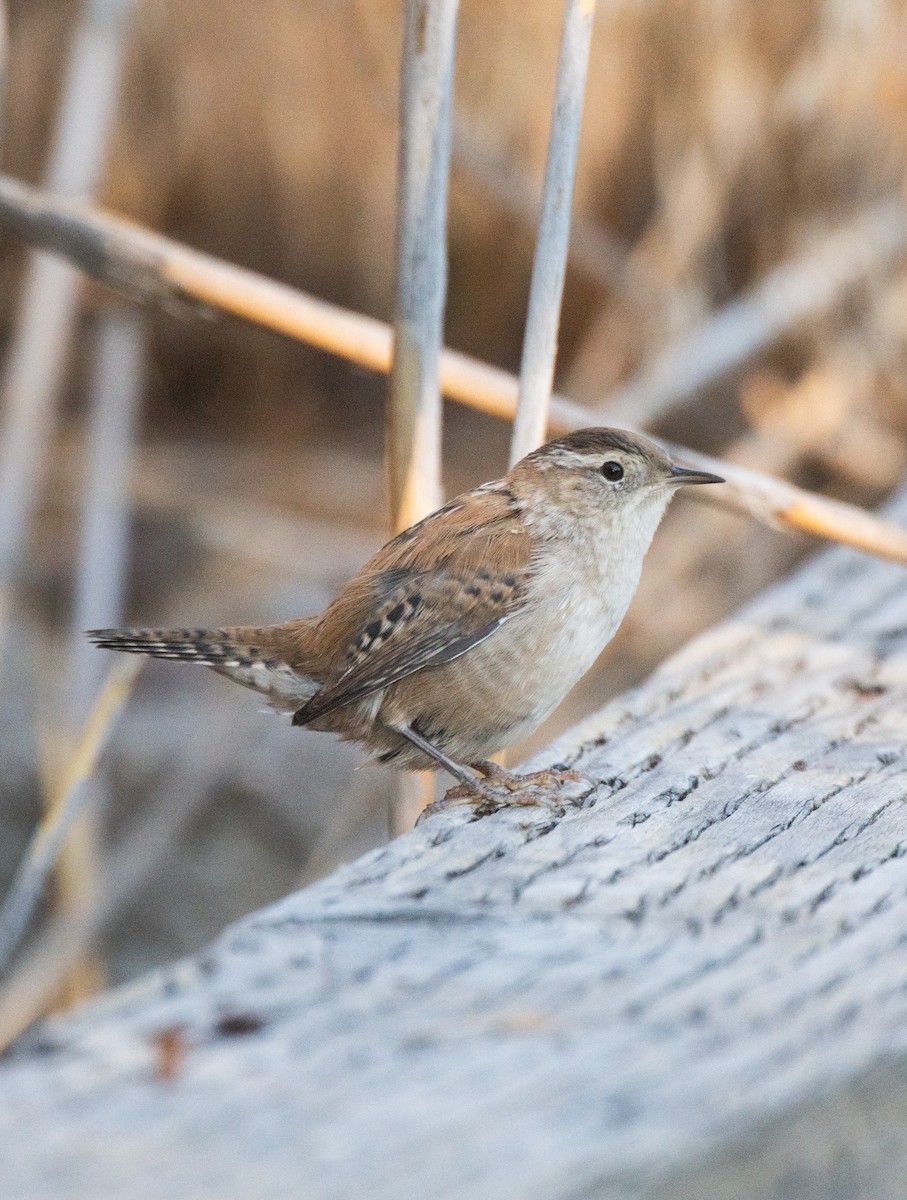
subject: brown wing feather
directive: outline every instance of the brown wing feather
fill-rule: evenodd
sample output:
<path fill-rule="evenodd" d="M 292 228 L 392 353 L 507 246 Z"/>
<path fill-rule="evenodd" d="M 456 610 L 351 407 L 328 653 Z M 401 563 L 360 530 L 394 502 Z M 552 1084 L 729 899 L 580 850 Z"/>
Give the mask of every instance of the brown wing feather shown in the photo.
<path fill-rule="evenodd" d="M 453 660 L 493 634 L 519 604 L 530 563 L 530 543 L 515 499 L 500 484 L 460 498 L 388 543 L 357 575 L 322 618 L 317 639 L 324 648 L 344 646 L 316 695 L 294 715 L 294 724 L 305 725 L 333 710 L 351 704 L 424 668 Z"/>

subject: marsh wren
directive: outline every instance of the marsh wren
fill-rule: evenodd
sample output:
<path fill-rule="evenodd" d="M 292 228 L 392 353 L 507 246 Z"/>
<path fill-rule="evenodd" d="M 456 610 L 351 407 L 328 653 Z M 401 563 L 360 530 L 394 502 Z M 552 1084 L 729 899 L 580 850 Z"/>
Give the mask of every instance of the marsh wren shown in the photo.
<path fill-rule="evenodd" d="M 636 590 L 645 553 L 678 485 L 723 483 L 718 476 L 677 466 L 651 441 L 619 429 L 588 428 L 551 441 L 522 459 L 503 478 L 461 495 L 389 541 L 356 574 L 322 615 L 264 627 L 93 630 L 89 635 L 100 647 L 202 664 L 266 696 L 272 708 L 291 714 L 293 725 L 332 732 L 363 745 L 379 759 L 409 769 L 446 769 L 486 806 L 527 802 L 517 777 L 486 761 L 491 755 L 535 730 L 593 663 L 615 633 Z"/>

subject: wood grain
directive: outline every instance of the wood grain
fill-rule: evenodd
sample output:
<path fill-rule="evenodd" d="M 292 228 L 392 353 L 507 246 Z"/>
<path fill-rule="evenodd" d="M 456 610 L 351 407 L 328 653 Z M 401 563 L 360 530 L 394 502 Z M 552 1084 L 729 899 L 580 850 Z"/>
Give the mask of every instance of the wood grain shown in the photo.
<path fill-rule="evenodd" d="M 560 819 L 512 811 L 469 824 L 462 814 L 446 814 L 232 928 L 208 951 L 30 1035 L 0 1068 L 0 1141 L 5 1197 L 372 1197 L 758 1199 L 902 1198 L 907 1162 L 907 583 L 901 568 L 834 549 L 668 661 L 646 684 L 609 706 L 535 762 L 566 762 L 598 781 L 592 806 Z M 162 1068 L 162 1044 L 179 1039 L 178 1066 Z"/>

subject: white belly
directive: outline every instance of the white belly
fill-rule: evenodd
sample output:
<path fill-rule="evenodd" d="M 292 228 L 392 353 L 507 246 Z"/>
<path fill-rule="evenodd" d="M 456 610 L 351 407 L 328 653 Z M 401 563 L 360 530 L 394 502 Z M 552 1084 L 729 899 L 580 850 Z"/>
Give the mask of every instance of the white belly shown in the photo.
<path fill-rule="evenodd" d="M 636 587 L 633 579 L 632 586 L 622 589 L 620 595 L 604 595 L 598 587 L 573 589 L 568 596 L 551 596 L 533 610 L 516 616 L 501 629 L 497 645 L 486 644 L 487 673 L 496 680 L 500 714 L 511 726 L 507 740 L 515 740 L 531 732 L 545 719 L 592 666 L 619 627 Z M 478 659 L 472 666 L 479 669 Z"/>

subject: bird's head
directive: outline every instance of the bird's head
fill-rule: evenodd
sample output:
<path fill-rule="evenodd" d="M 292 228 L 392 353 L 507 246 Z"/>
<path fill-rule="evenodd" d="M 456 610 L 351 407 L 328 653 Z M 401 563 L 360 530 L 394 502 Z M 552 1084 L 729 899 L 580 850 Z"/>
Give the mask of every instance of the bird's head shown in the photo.
<path fill-rule="evenodd" d="M 565 518 L 602 520 L 649 528 L 653 533 L 670 500 L 681 485 L 725 482 L 719 475 L 678 466 L 654 441 L 621 429 L 599 427 L 580 430 L 549 442 L 531 453 L 514 466 L 510 476 L 534 509 L 547 503 Z"/>

